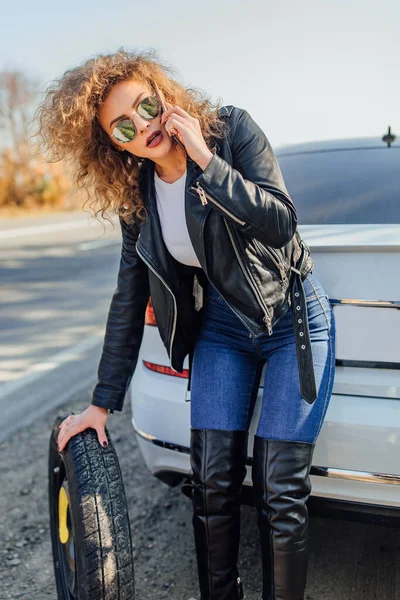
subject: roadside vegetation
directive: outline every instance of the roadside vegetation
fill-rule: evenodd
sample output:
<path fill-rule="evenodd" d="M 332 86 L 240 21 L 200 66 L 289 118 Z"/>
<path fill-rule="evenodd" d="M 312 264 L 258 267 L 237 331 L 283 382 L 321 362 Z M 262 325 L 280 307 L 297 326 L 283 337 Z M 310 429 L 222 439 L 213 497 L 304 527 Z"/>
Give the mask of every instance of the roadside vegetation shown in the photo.
<path fill-rule="evenodd" d="M 49 163 L 40 153 L 31 131 L 35 128 L 32 119 L 36 103 L 40 98 L 40 85 L 20 71 L 2 71 L 0 75 L 0 217 L 14 216 L 40 212 L 75 210 L 82 207 L 83 201 L 78 191 L 72 187 L 72 178 L 63 162 Z"/>

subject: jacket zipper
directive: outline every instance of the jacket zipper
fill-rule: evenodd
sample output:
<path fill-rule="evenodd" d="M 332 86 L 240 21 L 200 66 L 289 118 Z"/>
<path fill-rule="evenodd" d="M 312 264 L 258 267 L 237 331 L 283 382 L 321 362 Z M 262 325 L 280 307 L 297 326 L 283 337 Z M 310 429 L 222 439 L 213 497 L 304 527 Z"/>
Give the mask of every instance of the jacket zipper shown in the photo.
<path fill-rule="evenodd" d="M 225 218 L 224 220 L 225 225 L 239 263 L 246 278 L 255 295 L 258 299 L 259 304 L 264 312 L 264 316 L 263 321 L 267 326 L 269 335 L 272 335 L 272 330 L 270 313 L 269 309 L 266 305 L 257 287 L 249 273 L 245 265 L 240 256 L 239 251 L 228 223 Z"/>
<path fill-rule="evenodd" d="M 140 257 L 150 269 L 160 280 L 165 286 L 172 296 L 174 303 L 174 315 L 173 326 L 170 344 L 170 356 L 171 368 L 176 371 L 172 365 L 172 351 L 173 343 L 176 331 L 177 317 L 177 306 L 176 299 L 172 291 L 165 281 L 144 257 L 139 250 L 136 244 L 136 251 Z"/>
<path fill-rule="evenodd" d="M 219 209 L 230 217 L 234 221 L 242 226 L 246 225 L 246 223 L 239 219 L 218 202 L 216 199 L 209 194 L 200 186 L 199 182 L 196 182 L 196 187 L 192 186 L 189 188 L 199 195 L 202 205 L 204 206 L 208 204 L 208 200 L 215 204 Z"/>
<path fill-rule="evenodd" d="M 251 328 L 249 328 L 249 327 L 240 315 L 227 301 L 219 290 L 217 290 L 226 303 L 236 315 L 241 322 L 243 323 L 244 327 L 248 330 L 250 334 L 255 335 Z M 201 236 L 203 245 L 204 245 L 204 228 L 205 220 L 207 219 L 203 219 L 202 222 Z M 207 272 L 206 264 L 204 270 L 206 274 Z"/>
<path fill-rule="evenodd" d="M 234 221 L 243 226 L 247 223 L 241 220 L 236 217 L 209 194 L 200 186 L 199 182 L 196 182 L 196 187 L 191 186 L 191 189 L 197 193 L 200 197 L 201 201 L 204 206 L 208 204 L 208 199 L 217 206 Z M 272 249 L 265 247 L 266 254 L 268 254 L 273 262 L 277 268 L 280 274 L 283 283 L 287 278 L 284 266 L 276 253 L 274 253 Z M 254 238 L 258 245 L 260 245 L 257 239 Z M 262 247 L 261 250 L 262 251 L 264 247 Z"/>
<path fill-rule="evenodd" d="M 244 598 L 242 582 L 240 577 L 237 577 L 236 583 L 237 583 L 238 592 L 238 596 L 239 600 L 241 600 Z"/>
<path fill-rule="evenodd" d="M 273 249 L 263 245 L 255 238 L 253 238 L 254 242 L 261 252 L 265 253 L 271 260 L 274 263 L 280 274 L 282 282 L 286 282 L 287 278 L 284 265 L 279 258 L 279 256 L 275 253 Z"/>

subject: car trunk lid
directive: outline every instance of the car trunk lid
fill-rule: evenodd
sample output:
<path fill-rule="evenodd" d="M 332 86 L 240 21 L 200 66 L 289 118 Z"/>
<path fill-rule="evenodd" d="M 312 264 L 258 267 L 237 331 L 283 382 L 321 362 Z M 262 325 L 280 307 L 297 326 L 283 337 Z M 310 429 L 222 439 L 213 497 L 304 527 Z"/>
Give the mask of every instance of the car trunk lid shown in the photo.
<path fill-rule="evenodd" d="M 328 295 L 334 310 L 336 327 L 336 373 L 333 393 L 400 399 L 400 225 L 306 225 L 299 228 L 300 233 L 310 247 L 315 264 L 314 274 L 318 278 Z M 263 369 L 261 385 L 265 382 Z"/>

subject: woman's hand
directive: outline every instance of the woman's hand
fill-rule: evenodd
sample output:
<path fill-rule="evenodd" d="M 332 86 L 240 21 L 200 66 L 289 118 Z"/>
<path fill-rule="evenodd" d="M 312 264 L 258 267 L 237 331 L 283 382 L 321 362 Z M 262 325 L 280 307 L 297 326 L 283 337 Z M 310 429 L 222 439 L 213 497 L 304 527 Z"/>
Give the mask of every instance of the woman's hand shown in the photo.
<path fill-rule="evenodd" d="M 108 410 L 104 408 L 93 405 L 91 405 L 79 415 L 70 415 L 63 421 L 59 427 L 58 444 L 59 453 L 64 449 L 70 438 L 87 429 L 88 428 L 92 428 L 96 430 L 99 442 L 103 447 L 107 447 L 108 443 L 105 431 L 105 426 L 108 416 Z"/>
<path fill-rule="evenodd" d="M 198 119 L 188 114 L 185 110 L 178 106 L 174 106 L 166 101 L 165 104 L 167 109 L 162 115 L 160 123 L 164 125 L 166 130 L 169 135 L 175 134 L 179 140 L 183 143 L 187 152 L 191 159 L 195 162 L 204 170 L 213 156 L 212 152 L 208 148 L 202 134 L 199 121 Z"/>

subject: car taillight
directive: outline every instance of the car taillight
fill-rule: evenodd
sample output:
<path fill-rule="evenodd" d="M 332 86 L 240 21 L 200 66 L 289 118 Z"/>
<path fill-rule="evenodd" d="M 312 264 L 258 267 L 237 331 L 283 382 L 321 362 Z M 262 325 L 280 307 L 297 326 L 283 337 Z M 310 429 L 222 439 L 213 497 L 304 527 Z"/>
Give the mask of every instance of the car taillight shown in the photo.
<path fill-rule="evenodd" d="M 150 297 L 149 299 L 145 314 L 145 325 L 156 326 L 157 326 L 157 324 L 151 299 Z"/>
<path fill-rule="evenodd" d="M 188 378 L 189 374 L 189 373 L 188 369 L 183 369 L 183 373 L 179 373 L 175 371 L 170 367 L 165 366 L 152 363 L 147 361 L 143 361 L 144 365 L 149 369 L 156 372 L 164 374 L 181 378 Z"/>

